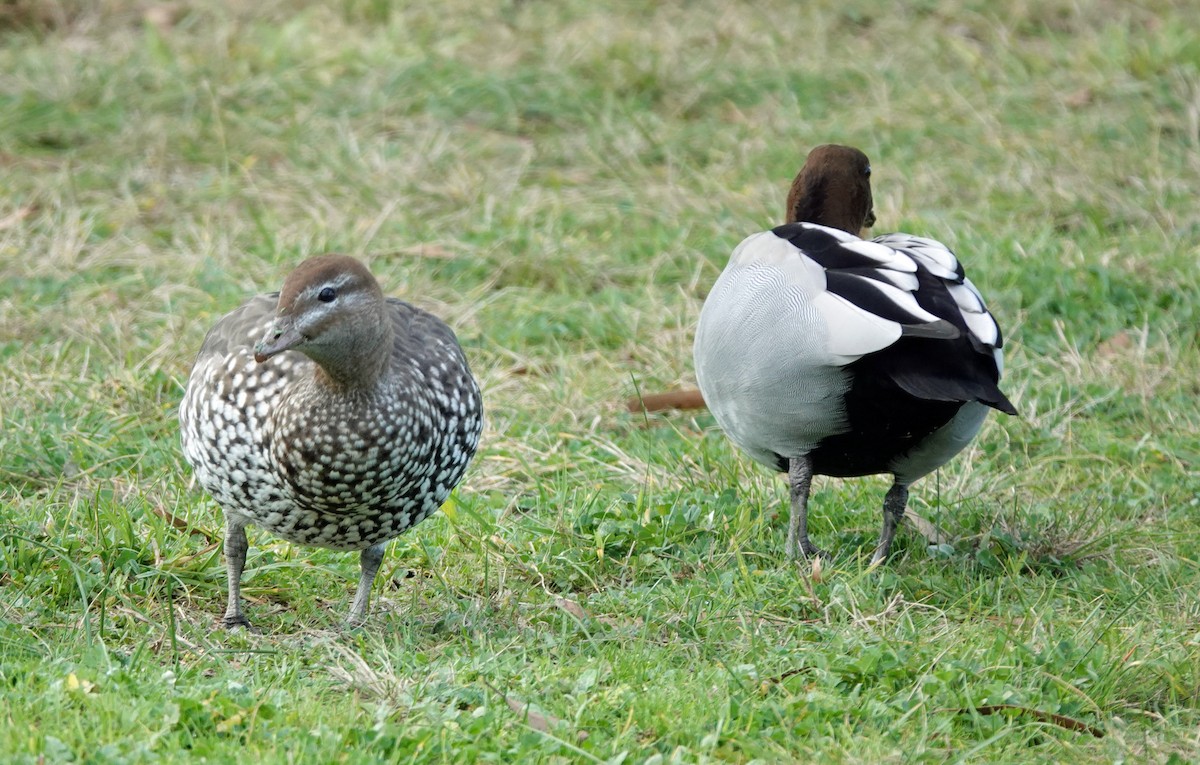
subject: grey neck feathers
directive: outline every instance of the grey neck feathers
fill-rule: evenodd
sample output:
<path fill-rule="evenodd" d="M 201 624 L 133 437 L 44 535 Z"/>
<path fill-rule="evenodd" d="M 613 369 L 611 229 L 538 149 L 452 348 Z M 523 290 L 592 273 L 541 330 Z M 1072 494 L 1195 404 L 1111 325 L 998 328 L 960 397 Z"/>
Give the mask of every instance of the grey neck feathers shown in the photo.
<path fill-rule="evenodd" d="M 375 386 L 386 372 L 391 358 L 394 341 L 394 328 L 382 308 L 379 317 L 341 341 L 326 347 L 308 349 L 307 354 L 318 364 L 317 381 L 340 391 L 369 389 Z"/>

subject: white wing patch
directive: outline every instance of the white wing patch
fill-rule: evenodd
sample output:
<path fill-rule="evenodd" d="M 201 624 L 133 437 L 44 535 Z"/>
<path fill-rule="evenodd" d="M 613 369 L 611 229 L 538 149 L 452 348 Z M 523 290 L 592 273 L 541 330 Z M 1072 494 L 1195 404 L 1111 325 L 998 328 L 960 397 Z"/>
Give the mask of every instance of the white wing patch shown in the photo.
<path fill-rule="evenodd" d="M 886 348 L 896 342 L 902 334 L 902 325 L 878 316 L 833 293 L 822 292 L 813 303 L 824 319 L 828 330 L 827 350 L 832 356 L 830 363 L 840 366 L 852 363 L 863 356 Z"/>
<path fill-rule="evenodd" d="M 958 261 L 952 252 L 944 244 L 932 239 L 900 233 L 894 233 L 877 237 L 872 241 L 895 250 L 900 251 L 917 261 L 933 274 L 948 281 L 957 282 L 961 280 Z"/>
<path fill-rule="evenodd" d="M 968 280 L 964 280 L 963 284 L 950 285 L 949 292 L 954 298 L 970 332 L 983 342 L 994 347 L 999 339 L 999 329 L 993 318 L 983 305 L 982 298 Z"/>
<path fill-rule="evenodd" d="M 907 257 L 897 257 L 897 251 L 891 247 L 886 246 L 874 241 L 857 239 L 852 241 L 844 241 L 841 246 L 845 250 L 865 256 L 877 262 L 884 268 L 895 271 L 914 274 L 917 270 L 917 266 Z M 813 228 L 825 228 L 829 231 L 826 227 L 819 227 L 814 224 L 805 224 Z"/>
<path fill-rule="evenodd" d="M 734 251 L 729 267 L 748 267 L 742 278 L 756 280 L 766 276 L 760 269 L 774 270 L 785 284 L 809 302 L 823 326 L 828 363 L 837 366 L 848 364 L 865 355 L 887 348 L 905 334 L 932 337 L 953 337 L 959 332 L 947 320 L 922 307 L 918 299 L 919 272 L 924 271 L 942 280 L 969 332 L 982 344 L 996 346 L 1000 338 L 998 327 L 987 310 L 979 293 L 965 277 L 953 252 L 933 239 L 903 234 L 890 234 L 868 241 L 836 229 L 803 222 L 788 233 L 761 232 L 746 238 Z"/>
<path fill-rule="evenodd" d="M 909 293 L 914 292 L 919 288 L 919 282 L 915 273 L 908 273 L 882 269 L 877 269 L 873 275 L 878 281 L 883 281 Z"/>
<path fill-rule="evenodd" d="M 987 309 L 980 293 L 971 281 L 964 275 L 955 255 L 943 244 L 933 239 L 905 234 L 888 234 L 875 238 L 874 242 L 906 253 L 927 270 L 947 283 L 947 289 L 959 309 L 960 314 L 971 334 L 984 344 L 997 347 L 1000 340 L 999 327 Z"/>

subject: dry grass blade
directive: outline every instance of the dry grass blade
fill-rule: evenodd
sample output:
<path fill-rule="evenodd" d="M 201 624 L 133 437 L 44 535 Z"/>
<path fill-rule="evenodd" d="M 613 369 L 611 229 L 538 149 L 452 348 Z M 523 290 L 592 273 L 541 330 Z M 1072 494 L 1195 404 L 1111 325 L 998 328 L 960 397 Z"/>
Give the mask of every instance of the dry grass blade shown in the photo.
<path fill-rule="evenodd" d="M 205 557 L 223 546 L 223 541 L 217 540 L 213 540 L 203 548 L 193 553 L 181 556 L 173 560 L 172 564 L 176 566 L 183 566 L 198 558 Z"/>
<path fill-rule="evenodd" d="M 450 248 L 441 244 L 431 242 L 418 244 L 402 248 L 394 251 L 399 255 L 441 260 L 448 260 L 456 258 L 457 254 Z"/>
<path fill-rule="evenodd" d="M 367 661 L 362 655 L 339 644 L 331 643 L 329 648 L 347 660 L 347 665 L 331 664 L 328 670 L 336 679 L 369 696 L 385 700 L 394 704 L 400 703 L 415 684 L 412 680 L 397 675 L 387 663 L 379 669 Z"/>
<path fill-rule="evenodd" d="M 0 218 L 0 231 L 4 231 L 18 224 L 37 210 L 36 205 L 25 205 Z"/>

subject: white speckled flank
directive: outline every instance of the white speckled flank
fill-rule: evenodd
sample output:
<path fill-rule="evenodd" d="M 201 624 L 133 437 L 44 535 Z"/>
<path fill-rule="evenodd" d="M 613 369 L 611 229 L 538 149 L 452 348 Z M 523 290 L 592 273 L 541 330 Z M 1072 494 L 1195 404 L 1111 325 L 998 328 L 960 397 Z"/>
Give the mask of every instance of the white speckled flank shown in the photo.
<path fill-rule="evenodd" d="M 342 550 L 363 550 L 363 579 L 369 571 L 367 550 L 398 536 L 439 508 L 462 476 L 474 454 L 482 427 L 481 395 L 453 332 L 441 320 L 400 300 L 383 298 L 370 274 L 357 261 L 339 256 L 323 256 L 306 261 L 289 279 L 282 294 L 256 296 L 218 322 L 208 334 L 192 371 L 180 412 L 184 453 L 200 481 L 226 512 L 231 579 L 241 571 L 246 524 L 259 526 L 296 543 Z M 365 618 L 370 581 L 364 581 L 351 610 L 351 622 Z M 246 624 L 232 580 L 227 625 Z M 330 302 L 317 298 L 325 289 L 337 296 Z M 285 348 L 262 348 L 294 340 Z"/>

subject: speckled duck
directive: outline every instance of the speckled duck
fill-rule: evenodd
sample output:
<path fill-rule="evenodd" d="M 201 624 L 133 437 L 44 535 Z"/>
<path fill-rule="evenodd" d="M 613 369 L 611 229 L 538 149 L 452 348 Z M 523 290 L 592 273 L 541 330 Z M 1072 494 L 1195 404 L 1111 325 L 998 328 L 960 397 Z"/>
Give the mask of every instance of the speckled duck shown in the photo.
<path fill-rule="evenodd" d="M 280 292 L 256 296 L 217 322 L 206 337 L 189 378 L 180 413 L 184 453 L 201 484 L 223 508 L 226 520 L 225 550 L 228 575 L 228 604 L 223 620 L 226 627 L 250 626 L 241 608 L 240 581 L 247 553 L 246 525 L 256 525 L 297 544 L 360 552 L 361 576 L 347 619 L 352 625 L 366 620 L 372 583 L 381 564 L 386 543 L 436 511 L 462 477 L 475 452 L 483 424 L 481 393 L 452 330 L 442 320 L 399 299 L 385 298 L 375 278 L 361 262 L 343 255 L 321 255 L 303 261 L 287 278 Z"/>

